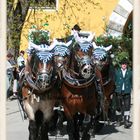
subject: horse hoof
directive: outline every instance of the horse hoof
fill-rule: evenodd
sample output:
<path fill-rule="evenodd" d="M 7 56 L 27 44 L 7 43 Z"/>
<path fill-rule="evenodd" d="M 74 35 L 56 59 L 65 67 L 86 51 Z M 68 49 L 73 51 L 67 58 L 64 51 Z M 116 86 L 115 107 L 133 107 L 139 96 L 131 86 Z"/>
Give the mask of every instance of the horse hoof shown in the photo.
<path fill-rule="evenodd" d="M 124 128 L 128 129 L 132 126 L 132 122 L 126 121 L 124 125 Z"/>
<path fill-rule="evenodd" d="M 90 140 L 90 134 L 85 135 L 84 138 L 83 136 L 81 140 Z"/>

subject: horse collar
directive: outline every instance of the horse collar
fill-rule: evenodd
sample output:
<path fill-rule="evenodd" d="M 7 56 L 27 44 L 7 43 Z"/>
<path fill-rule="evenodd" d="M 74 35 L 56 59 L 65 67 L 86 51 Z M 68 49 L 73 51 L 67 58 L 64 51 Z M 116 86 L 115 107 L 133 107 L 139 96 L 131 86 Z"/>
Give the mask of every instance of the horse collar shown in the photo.
<path fill-rule="evenodd" d="M 94 75 L 88 79 L 77 79 L 70 76 L 70 73 L 69 73 L 64 70 L 63 70 L 62 74 L 65 80 L 68 84 L 72 86 L 76 86 L 78 88 L 82 88 L 91 84 L 95 78 L 95 75 Z"/>

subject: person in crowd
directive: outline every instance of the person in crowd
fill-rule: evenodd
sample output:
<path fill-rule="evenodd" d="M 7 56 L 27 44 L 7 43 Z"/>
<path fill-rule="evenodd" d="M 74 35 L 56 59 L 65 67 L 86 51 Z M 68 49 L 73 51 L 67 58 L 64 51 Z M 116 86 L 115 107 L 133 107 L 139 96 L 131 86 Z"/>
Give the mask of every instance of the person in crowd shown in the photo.
<path fill-rule="evenodd" d="M 19 57 L 17 59 L 17 63 L 19 72 L 25 67 L 25 63 L 24 54 L 25 52 L 22 50 L 21 49 Z"/>
<path fill-rule="evenodd" d="M 17 70 L 16 66 L 17 67 L 15 60 L 13 58 L 13 54 L 12 53 L 8 51 L 7 54 L 6 68 L 7 74 L 6 78 L 7 84 L 7 98 L 11 96 L 16 97 L 17 89 L 17 84 L 18 86 L 17 82 L 18 78 Z M 12 95 L 11 93 L 12 91 Z"/>
<path fill-rule="evenodd" d="M 117 126 L 120 126 L 123 119 L 124 123 L 123 121 L 124 125 L 124 128 L 130 128 L 132 124 L 132 122 L 130 122 L 130 116 L 131 100 L 132 83 L 132 71 L 128 66 L 128 61 L 127 59 L 123 59 L 120 64 L 121 64 L 121 67 L 115 70 L 115 94 L 116 108 L 116 112 Z"/>
<path fill-rule="evenodd" d="M 7 57 L 6 64 L 6 87 L 7 95 L 7 99 L 10 95 L 10 88 L 12 80 L 12 68 L 13 68 L 10 62 L 11 58 L 12 60 L 13 55 L 11 53 L 7 53 L 6 59 Z"/>

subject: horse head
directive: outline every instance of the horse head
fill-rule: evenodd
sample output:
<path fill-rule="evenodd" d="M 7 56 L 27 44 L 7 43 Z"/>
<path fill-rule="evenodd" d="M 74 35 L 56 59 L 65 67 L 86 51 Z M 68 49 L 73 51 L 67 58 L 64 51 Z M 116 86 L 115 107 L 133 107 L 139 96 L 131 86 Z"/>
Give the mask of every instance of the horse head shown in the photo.
<path fill-rule="evenodd" d="M 112 47 L 112 45 L 108 46 L 109 47 L 98 46 L 98 47 L 93 44 L 94 48 L 93 53 L 92 59 L 93 57 L 93 63 L 96 64 L 97 68 L 98 66 L 98 69 L 102 70 L 102 69 L 105 65 L 109 64 L 109 56 L 108 52 Z"/>
<path fill-rule="evenodd" d="M 93 47 L 91 43 L 86 41 L 81 43 L 80 42 L 75 45 L 74 50 L 73 49 L 74 54 L 71 55 L 73 55 L 75 60 L 71 60 L 74 61 L 76 62 L 75 68 L 76 66 L 75 70 L 78 74 L 79 73 L 82 78 L 86 79 L 90 78 L 93 74 L 94 70 L 94 66 L 92 60 L 92 51 Z"/>
<path fill-rule="evenodd" d="M 70 46 L 72 42 L 73 41 L 70 41 L 66 43 L 62 42 L 57 42 L 54 48 L 54 56 L 55 68 L 58 74 L 60 79 L 62 79 L 62 75 L 61 75 L 63 70 L 66 69 L 67 69 L 68 64 L 70 60 Z"/>
<path fill-rule="evenodd" d="M 60 71 L 63 70 L 64 67 L 65 69 L 68 64 L 70 55 L 70 50 L 69 46 L 66 45 L 68 44 L 63 43 L 61 44 L 60 42 L 58 45 L 57 43 L 54 49 L 54 59 L 56 66 L 57 71 L 60 70 Z"/>
<path fill-rule="evenodd" d="M 31 59 L 30 64 L 31 70 L 32 76 L 33 74 L 33 78 L 32 82 L 34 82 L 35 89 L 36 89 L 44 91 L 51 87 L 52 81 L 56 78 L 55 76 L 55 72 L 53 60 L 53 53 L 48 51 L 35 51 L 32 56 Z"/>

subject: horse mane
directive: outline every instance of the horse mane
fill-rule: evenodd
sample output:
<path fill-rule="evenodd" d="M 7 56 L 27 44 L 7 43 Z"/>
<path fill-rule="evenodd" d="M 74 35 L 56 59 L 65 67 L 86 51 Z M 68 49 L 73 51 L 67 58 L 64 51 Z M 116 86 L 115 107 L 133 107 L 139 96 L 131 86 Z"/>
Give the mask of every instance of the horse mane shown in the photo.
<path fill-rule="evenodd" d="M 72 49 L 71 50 L 70 57 L 67 69 L 67 73 L 68 71 L 71 75 L 72 76 L 76 77 L 75 76 L 74 71 L 76 72 L 78 71 L 76 71 L 75 70 L 75 65 L 77 65 L 77 61 L 75 59 L 75 48 L 74 48 Z"/>
<path fill-rule="evenodd" d="M 114 78 L 114 70 L 115 70 L 111 60 L 110 61 L 110 57 L 108 56 L 106 64 L 104 65 L 101 71 L 102 76 L 103 80 L 103 82 L 105 82 L 110 79 L 113 80 Z"/>

